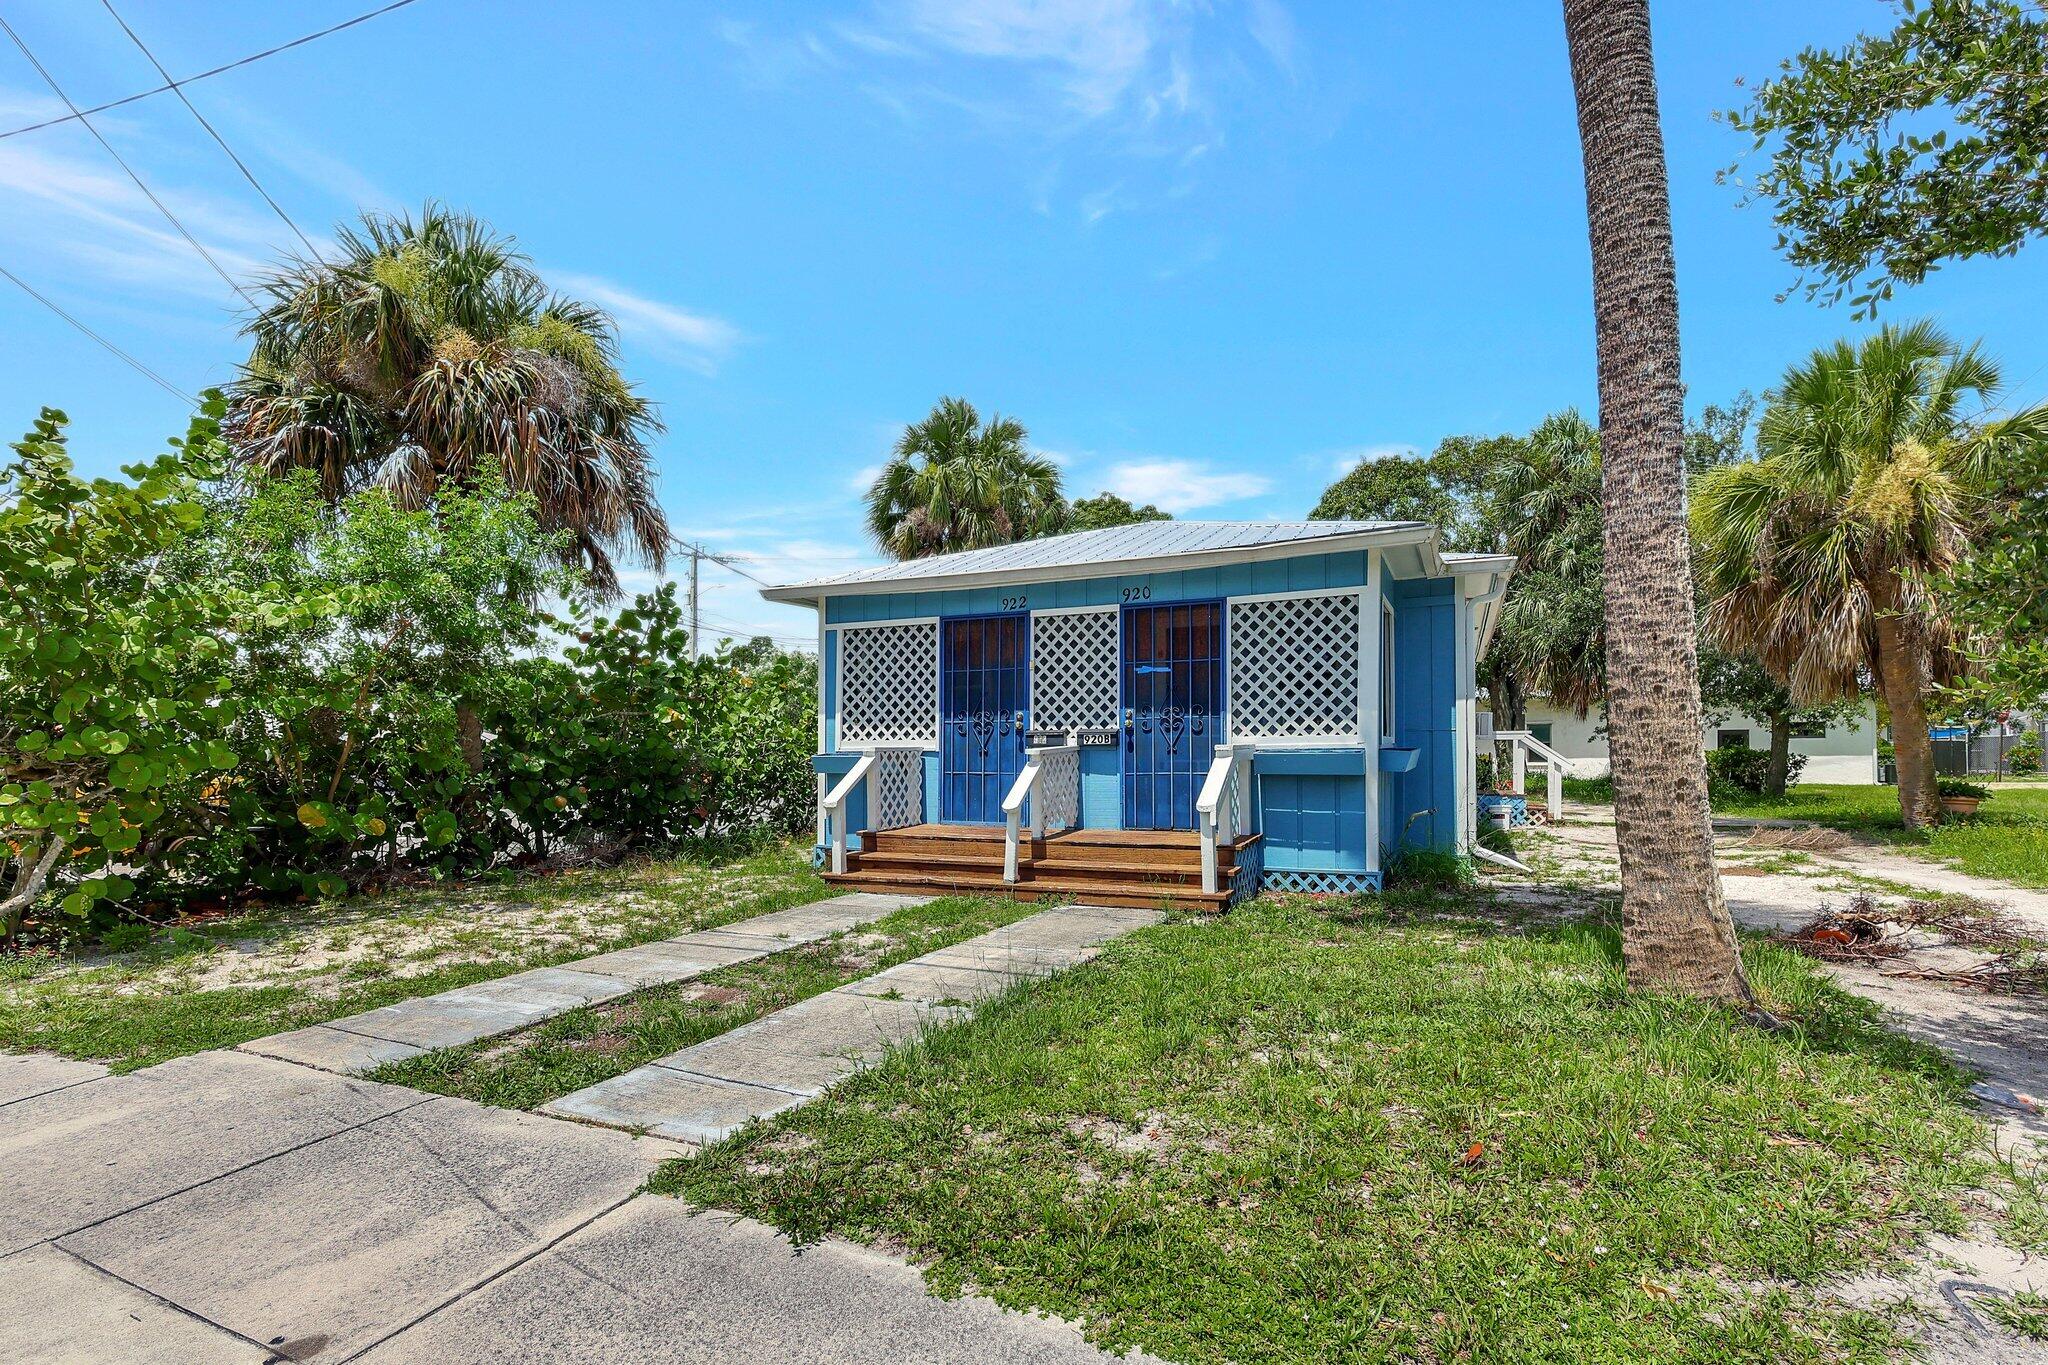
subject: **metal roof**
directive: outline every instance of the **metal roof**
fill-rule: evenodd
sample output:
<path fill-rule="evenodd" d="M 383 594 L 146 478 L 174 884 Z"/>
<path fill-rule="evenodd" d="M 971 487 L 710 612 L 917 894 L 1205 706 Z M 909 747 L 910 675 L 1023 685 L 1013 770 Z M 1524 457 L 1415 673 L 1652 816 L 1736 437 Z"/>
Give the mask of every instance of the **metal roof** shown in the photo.
<path fill-rule="evenodd" d="M 1422 556 L 1415 571 L 1432 564 L 1440 574 L 1442 561 L 1435 551 L 1436 529 L 1420 522 L 1378 521 L 1175 521 L 1144 523 L 1058 535 L 987 548 L 887 564 L 835 576 L 767 589 L 763 595 L 777 601 L 806 601 L 843 593 L 963 586 L 981 580 L 1045 580 L 1073 570 L 1100 566 L 1143 564 L 1149 568 L 1202 567 L 1221 563 L 1391 544 L 1414 545 Z"/>

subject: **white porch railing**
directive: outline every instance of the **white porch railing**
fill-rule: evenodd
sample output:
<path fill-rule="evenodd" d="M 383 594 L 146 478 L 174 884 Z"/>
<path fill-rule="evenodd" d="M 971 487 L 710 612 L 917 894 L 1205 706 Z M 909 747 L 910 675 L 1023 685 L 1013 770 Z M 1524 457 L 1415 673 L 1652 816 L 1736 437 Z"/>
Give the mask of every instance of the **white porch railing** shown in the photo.
<path fill-rule="evenodd" d="M 1024 808 L 1029 798 L 1029 832 L 1034 843 L 1050 828 L 1069 829 L 1079 824 L 1079 748 L 1075 742 L 1058 745 L 1027 748 L 1025 763 L 1003 803 L 1006 828 L 1004 874 L 1006 884 L 1018 881 Z"/>
<path fill-rule="evenodd" d="M 1255 746 L 1245 743 L 1218 746 L 1195 805 L 1201 841 L 1201 866 L 1204 893 L 1215 893 L 1219 888 L 1217 846 L 1232 843 L 1248 828 L 1251 803 L 1251 768 Z"/>
<path fill-rule="evenodd" d="M 1526 796 L 1527 768 L 1532 753 L 1543 762 L 1547 778 L 1546 806 L 1551 820 L 1560 819 L 1562 814 L 1562 781 L 1570 761 L 1526 730 L 1495 731 L 1494 740 L 1511 746 L 1512 792 Z"/>
<path fill-rule="evenodd" d="M 829 821 L 831 836 L 831 870 L 842 875 L 847 869 L 848 820 L 845 813 L 849 797 L 866 786 L 868 823 L 871 830 L 887 830 L 919 823 L 923 817 L 923 750 L 915 747 L 892 747 L 863 753 L 846 775 L 823 796 L 820 807 L 821 821 Z"/>

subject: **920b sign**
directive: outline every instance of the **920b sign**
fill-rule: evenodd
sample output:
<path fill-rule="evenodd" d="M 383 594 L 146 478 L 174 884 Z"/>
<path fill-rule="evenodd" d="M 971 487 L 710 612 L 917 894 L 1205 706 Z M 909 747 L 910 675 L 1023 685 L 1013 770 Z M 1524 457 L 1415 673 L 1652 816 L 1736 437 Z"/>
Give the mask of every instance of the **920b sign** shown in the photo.
<path fill-rule="evenodd" d="M 1078 745 L 1082 747 L 1114 747 L 1118 741 L 1118 732 L 1113 729 L 1084 729 L 1077 732 Z"/>

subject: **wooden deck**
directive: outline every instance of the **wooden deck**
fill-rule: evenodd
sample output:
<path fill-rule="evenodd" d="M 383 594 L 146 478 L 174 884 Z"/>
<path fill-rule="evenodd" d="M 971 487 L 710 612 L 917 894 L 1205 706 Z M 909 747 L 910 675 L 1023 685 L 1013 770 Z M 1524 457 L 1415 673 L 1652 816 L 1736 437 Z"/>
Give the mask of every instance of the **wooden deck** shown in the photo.
<path fill-rule="evenodd" d="M 1172 904 L 1219 912 L 1230 902 L 1229 882 L 1240 852 L 1261 837 L 1253 834 L 1218 850 L 1218 891 L 1202 891 L 1200 839 L 1196 832 L 1083 829 L 1058 832 L 1020 845 L 1017 883 L 1003 881 L 1005 830 L 996 826 L 921 824 L 885 831 L 860 831 L 863 852 L 848 854 L 846 874 L 824 874 L 834 887 L 913 894 L 966 894 L 1008 896 L 1029 900 L 1069 898 L 1096 904 L 1145 908 Z"/>

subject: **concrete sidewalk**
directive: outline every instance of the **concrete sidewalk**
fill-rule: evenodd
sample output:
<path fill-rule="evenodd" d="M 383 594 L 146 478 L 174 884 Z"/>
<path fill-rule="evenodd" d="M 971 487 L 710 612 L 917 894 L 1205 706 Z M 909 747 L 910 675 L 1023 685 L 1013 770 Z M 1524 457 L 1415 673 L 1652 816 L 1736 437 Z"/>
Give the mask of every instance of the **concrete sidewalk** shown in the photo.
<path fill-rule="evenodd" d="M 345 1074 L 364 1074 L 384 1064 L 525 1028 L 569 1011 L 655 985 L 694 979 L 722 968 L 816 942 L 886 916 L 924 898 L 863 892 L 846 894 L 667 939 L 484 982 L 241 1044 L 242 1051 Z"/>
<path fill-rule="evenodd" d="M 245 1053 L 216 1051 L 118 1077 L 53 1058 L 0 1058 L 0 1360 L 28 1361 L 505 1360 L 1076 1362 L 1107 1360 L 1069 1326 L 999 1309 L 984 1301 L 932 1299 L 914 1269 L 861 1249 L 833 1243 L 798 1256 L 771 1228 L 636 1193 L 669 1144 L 362 1081 Z"/>

